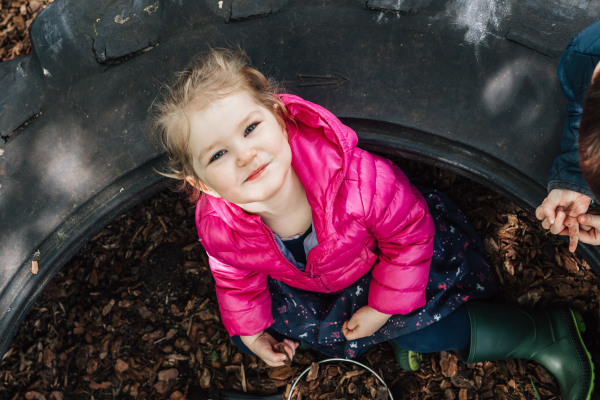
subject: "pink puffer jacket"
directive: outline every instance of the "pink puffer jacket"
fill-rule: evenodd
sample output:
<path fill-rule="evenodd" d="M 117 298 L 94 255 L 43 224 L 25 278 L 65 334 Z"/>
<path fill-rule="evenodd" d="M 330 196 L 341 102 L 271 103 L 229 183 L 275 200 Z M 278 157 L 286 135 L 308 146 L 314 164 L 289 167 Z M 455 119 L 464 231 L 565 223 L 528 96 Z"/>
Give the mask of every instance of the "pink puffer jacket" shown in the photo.
<path fill-rule="evenodd" d="M 387 160 L 357 148 L 357 137 L 354 131 L 344 125 L 330 112 L 319 106 L 292 95 L 280 95 L 295 121 L 287 124 L 294 168 L 305 188 L 312 211 L 313 224 L 319 244 L 308 253 L 306 272 L 302 272 L 284 258 L 270 230 L 259 217 L 247 214 L 237 206 L 222 199 L 203 194 L 197 203 L 196 222 L 200 239 L 209 256 L 210 267 L 216 283 L 216 291 L 223 322 L 230 335 L 253 335 L 272 325 L 270 294 L 267 285 L 267 276 L 304 290 L 320 292 L 335 292 L 348 286 L 371 270 L 373 279 L 369 291 L 369 305 L 382 312 L 393 314 L 405 314 L 425 305 L 425 291 L 433 248 L 434 226 L 424 199 L 397 167 Z"/>

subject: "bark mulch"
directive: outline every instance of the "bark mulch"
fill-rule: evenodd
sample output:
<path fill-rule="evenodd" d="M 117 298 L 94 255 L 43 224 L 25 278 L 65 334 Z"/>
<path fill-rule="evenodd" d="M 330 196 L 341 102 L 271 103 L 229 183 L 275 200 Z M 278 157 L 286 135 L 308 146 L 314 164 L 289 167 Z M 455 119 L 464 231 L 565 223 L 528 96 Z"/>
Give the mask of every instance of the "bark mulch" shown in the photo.
<path fill-rule="evenodd" d="M 85 399 L 206 399 L 210 389 L 226 389 L 258 394 L 286 393 L 299 373 L 313 364 L 312 380 L 304 383 L 313 388 L 301 398 L 384 399 L 384 395 L 373 378 L 344 364 L 328 364 L 315 373 L 314 363 L 324 358 L 310 350 L 300 350 L 290 366 L 269 369 L 262 361 L 237 351 L 222 326 L 206 257 L 195 231 L 192 207 L 183 195 L 165 190 L 122 215 L 95 236 L 56 276 L 39 296 L 0 363 L 0 399 L 54 400 Z M 492 191 L 450 172 L 411 162 L 399 162 L 405 167 L 450 194 L 465 211 L 484 240 L 489 257 L 501 285 L 501 301 L 526 306 L 568 305 L 583 314 L 588 327 L 584 339 L 596 363 L 600 360 L 600 281 L 579 256 L 570 254 L 564 241 L 543 231 L 531 215 Z M 525 360 L 508 360 L 464 365 L 455 352 L 426 354 L 420 371 L 408 372 L 398 369 L 389 345 L 381 344 L 357 360 L 375 370 L 392 389 L 395 399 L 559 399 L 558 389 L 551 375 L 541 365 Z M 27 30 L 33 18 L 51 1 L 0 0 L 0 60 L 8 60 L 29 53 Z"/>
<path fill-rule="evenodd" d="M 0 365 L 0 398 L 13 399 L 206 399 L 208 390 L 219 388 L 265 394 L 283 393 L 300 372 L 323 357 L 310 350 L 300 350 L 290 367 L 269 368 L 261 361 L 238 351 L 222 326 L 206 257 L 195 231 L 192 207 L 183 195 L 167 190 L 135 207 L 111 223 L 82 248 L 48 285 L 33 306 Z M 424 179 L 450 194 L 466 212 L 482 236 L 502 287 L 502 301 L 528 306 L 567 305 L 583 313 L 588 327 L 584 338 L 595 361 L 600 360 L 599 309 L 599 280 L 580 257 L 570 254 L 564 240 L 543 232 L 536 220 L 523 210 L 482 186 L 444 170 L 407 162 L 409 168 L 417 170 Z M 409 399 L 559 399 L 558 389 L 551 375 L 541 365 L 525 360 L 510 360 L 464 365 L 455 352 L 426 354 L 420 371 L 408 372 L 398 369 L 388 344 L 381 344 L 358 360 L 374 369 L 398 395 L 403 391 Z M 355 380 L 370 390 L 376 387 L 364 380 Z"/>
<path fill-rule="evenodd" d="M 16 58 L 30 53 L 31 47 L 28 30 L 34 18 L 49 4 L 54 0 L 0 0 L 0 60 L 4 61 Z"/>

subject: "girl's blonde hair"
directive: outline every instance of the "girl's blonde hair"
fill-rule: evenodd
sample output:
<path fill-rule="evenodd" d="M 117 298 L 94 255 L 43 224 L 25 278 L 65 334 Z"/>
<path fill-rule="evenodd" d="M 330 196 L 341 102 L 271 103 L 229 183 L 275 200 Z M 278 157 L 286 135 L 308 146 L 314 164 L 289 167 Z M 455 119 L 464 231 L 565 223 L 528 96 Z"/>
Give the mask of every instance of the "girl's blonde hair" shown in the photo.
<path fill-rule="evenodd" d="M 244 52 L 225 49 L 212 49 L 205 56 L 195 58 L 189 66 L 177 75 L 177 81 L 170 87 L 165 87 L 160 100 L 153 105 L 153 113 L 152 130 L 168 154 L 168 172 L 158 172 L 165 176 L 180 180 L 183 189 L 191 189 L 194 201 L 201 193 L 187 186 L 186 177 L 198 178 L 193 168 L 192 157 L 188 149 L 190 134 L 189 112 L 201 110 L 210 104 L 239 90 L 243 90 L 250 94 L 257 102 L 275 113 L 276 117 L 284 119 L 288 116 L 285 106 L 276 94 L 281 92 L 279 86 L 273 81 L 267 78 L 259 71 L 251 67 L 250 59 Z"/>

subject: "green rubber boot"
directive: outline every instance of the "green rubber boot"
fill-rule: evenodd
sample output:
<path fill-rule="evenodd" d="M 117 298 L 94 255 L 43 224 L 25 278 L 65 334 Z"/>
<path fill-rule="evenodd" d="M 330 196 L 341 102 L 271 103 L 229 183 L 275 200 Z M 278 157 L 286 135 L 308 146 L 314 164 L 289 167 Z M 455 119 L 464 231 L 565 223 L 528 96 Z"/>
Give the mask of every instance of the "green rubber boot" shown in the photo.
<path fill-rule="evenodd" d="M 394 351 L 396 360 L 398 364 L 403 370 L 408 371 L 418 371 L 420 368 L 422 360 L 422 354 L 420 353 L 405 349 L 398 345 L 392 340 L 387 341 L 392 347 Z"/>
<path fill-rule="evenodd" d="M 581 333 L 586 329 L 580 314 L 566 308 L 543 310 L 529 310 L 514 306 L 494 303 L 473 302 L 467 304 L 471 327 L 471 342 L 469 348 L 461 351 L 461 357 L 465 363 L 519 358 L 534 360 L 546 368 L 558 382 L 563 400 L 590 400 L 594 386 L 594 365 L 581 337 Z"/>

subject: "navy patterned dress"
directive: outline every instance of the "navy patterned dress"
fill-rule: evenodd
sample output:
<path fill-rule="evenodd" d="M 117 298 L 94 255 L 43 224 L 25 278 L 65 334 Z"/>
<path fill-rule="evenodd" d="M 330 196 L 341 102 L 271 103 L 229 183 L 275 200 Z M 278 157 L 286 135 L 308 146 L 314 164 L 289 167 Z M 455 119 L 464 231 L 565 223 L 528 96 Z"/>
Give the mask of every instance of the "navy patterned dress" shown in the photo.
<path fill-rule="evenodd" d="M 393 315 L 381 329 L 369 337 L 347 341 L 342 332 L 342 326 L 356 310 L 367 305 L 371 276 L 370 272 L 341 292 L 332 294 L 309 292 L 295 288 L 273 279 L 268 279 L 272 300 L 272 312 L 275 322 L 269 329 L 292 339 L 303 342 L 324 354 L 334 357 L 353 358 L 379 343 L 416 331 L 441 320 L 469 300 L 490 297 L 498 293 L 494 274 L 485 258 L 485 251 L 481 241 L 464 214 L 448 196 L 438 190 L 419 188 L 426 200 L 433 218 L 436 230 L 433 255 L 426 292 L 427 305 L 406 315 Z"/>

